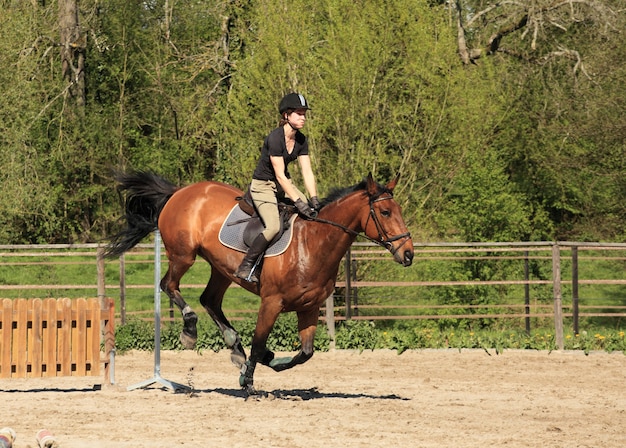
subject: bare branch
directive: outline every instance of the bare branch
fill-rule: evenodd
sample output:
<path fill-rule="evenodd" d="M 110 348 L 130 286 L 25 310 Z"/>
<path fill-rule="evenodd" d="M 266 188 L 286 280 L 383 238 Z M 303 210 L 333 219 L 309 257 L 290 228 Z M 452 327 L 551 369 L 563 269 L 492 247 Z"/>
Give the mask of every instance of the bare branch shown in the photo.
<path fill-rule="evenodd" d="M 74 83 L 72 80 L 71 82 L 66 85 L 64 89 L 46 104 L 40 111 L 36 117 L 32 120 L 31 125 L 31 126 L 36 122 L 55 101 L 60 98 L 65 96 L 67 94 Z"/>
<path fill-rule="evenodd" d="M 537 47 L 537 37 L 538 33 L 539 25 L 538 21 L 534 20 L 533 21 L 534 27 L 533 34 L 533 38 L 531 43 L 531 47 L 532 51 L 535 51 Z"/>
<path fill-rule="evenodd" d="M 50 38 L 46 36 L 38 36 L 35 40 L 30 47 L 23 48 L 20 52 L 20 56 L 28 56 L 39 48 L 40 44 L 45 41 L 49 44 L 46 50 L 54 46 L 60 46 L 60 44 L 54 41 Z"/>
<path fill-rule="evenodd" d="M 469 28 L 473 25 L 476 20 L 485 15 L 493 10 L 505 5 L 516 5 L 521 7 L 525 7 L 524 3 L 513 1 L 501 1 L 489 6 L 483 10 L 482 10 L 477 13 L 467 22 L 466 26 Z"/>
<path fill-rule="evenodd" d="M 528 22 L 528 15 L 524 15 L 517 23 L 512 24 L 507 27 L 501 29 L 496 33 L 491 36 L 488 42 L 489 53 L 493 53 L 497 51 L 500 44 L 502 38 L 507 35 L 512 33 L 526 26 Z"/>
<path fill-rule="evenodd" d="M 602 2 L 595 0 L 535 0 L 531 2 L 510 0 L 498 1 L 477 12 L 464 22 L 468 9 L 464 7 L 463 0 L 454 0 L 457 17 L 457 37 L 458 53 L 464 65 L 468 64 L 484 54 L 491 55 L 497 52 L 516 55 L 526 60 L 538 60 L 525 53 L 521 48 L 500 49 L 506 37 L 520 31 L 522 40 L 531 35 L 527 53 L 535 52 L 542 46 L 553 47 L 555 43 L 550 43 L 544 28 L 551 27 L 566 32 L 570 24 L 590 20 L 602 25 L 606 28 L 616 29 L 609 21 L 617 15 Z M 497 29 L 489 37 L 485 45 L 484 41 L 472 43 L 468 36 L 476 36 L 472 39 L 480 39 L 481 32 L 491 28 Z M 585 73 L 583 66 L 578 64 L 576 68 Z M 544 51 L 550 51 L 550 47 Z"/>
<path fill-rule="evenodd" d="M 591 77 L 586 70 L 579 52 L 575 50 L 572 50 L 564 48 L 560 48 L 559 50 L 551 52 L 543 56 L 540 60 L 540 64 L 544 64 L 553 59 L 559 57 L 566 57 L 570 59 L 575 60 L 576 62 L 573 68 L 574 77 L 579 69 L 590 81 Z"/>
<path fill-rule="evenodd" d="M 561 29 L 562 31 L 566 31 L 567 29 L 567 28 L 553 21 L 549 21 L 550 24 L 557 28 Z"/>

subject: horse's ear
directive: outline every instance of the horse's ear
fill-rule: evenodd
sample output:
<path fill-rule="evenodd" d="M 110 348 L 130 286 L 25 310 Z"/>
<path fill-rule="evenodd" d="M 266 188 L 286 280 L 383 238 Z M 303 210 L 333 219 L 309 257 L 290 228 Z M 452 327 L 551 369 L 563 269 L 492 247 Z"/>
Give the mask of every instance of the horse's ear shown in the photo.
<path fill-rule="evenodd" d="M 367 177 L 367 189 L 369 196 L 374 196 L 374 195 L 378 194 L 378 187 L 372 176 L 371 172 L 370 172 Z"/>
<path fill-rule="evenodd" d="M 399 172 L 394 179 L 389 182 L 386 186 L 387 189 L 392 192 L 396 186 L 400 176 Z"/>

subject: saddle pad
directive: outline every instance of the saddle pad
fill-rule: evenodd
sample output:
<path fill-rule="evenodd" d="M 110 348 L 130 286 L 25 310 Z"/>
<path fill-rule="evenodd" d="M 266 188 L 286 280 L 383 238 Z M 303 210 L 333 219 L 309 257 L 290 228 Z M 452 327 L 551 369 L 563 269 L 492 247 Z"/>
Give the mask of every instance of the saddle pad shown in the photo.
<path fill-rule="evenodd" d="M 219 239 L 222 244 L 227 247 L 244 253 L 248 251 L 248 248 L 244 242 L 243 236 L 245 227 L 247 226 L 250 216 L 241 210 L 237 203 L 233 208 L 222 225 L 219 234 Z M 265 254 L 265 257 L 281 255 L 287 248 L 291 242 L 293 231 L 293 223 L 297 215 L 290 217 L 289 228 L 283 234 L 280 239 L 268 247 Z"/>

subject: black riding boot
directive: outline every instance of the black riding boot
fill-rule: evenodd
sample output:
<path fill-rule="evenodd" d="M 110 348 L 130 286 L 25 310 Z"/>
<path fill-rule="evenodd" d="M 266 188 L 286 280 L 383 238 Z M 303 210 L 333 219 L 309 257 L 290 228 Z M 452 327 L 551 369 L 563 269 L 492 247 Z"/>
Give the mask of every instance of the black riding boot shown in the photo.
<path fill-rule="evenodd" d="M 243 260 L 234 275 L 239 278 L 243 279 L 252 283 L 258 283 L 260 275 L 257 268 L 251 275 L 251 271 L 254 265 L 259 258 L 265 251 L 269 244 L 269 243 L 265 238 L 263 234 L 259 234 L 253 242 Z"/>

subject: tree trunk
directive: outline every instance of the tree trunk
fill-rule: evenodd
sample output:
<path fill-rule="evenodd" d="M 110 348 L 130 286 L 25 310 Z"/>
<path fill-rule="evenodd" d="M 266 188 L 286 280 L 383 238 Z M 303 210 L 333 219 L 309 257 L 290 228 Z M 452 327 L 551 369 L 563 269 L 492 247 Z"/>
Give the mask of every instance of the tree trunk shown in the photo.
<path fill-rule="evenodd" d="M 464 65 L 468 65 L 470 62 L 470 58 L 465 37 L 465 30 L 463 26 L 462 17 L 462 8 L 460 2 L 457 0 L 455 4 L 456 4 L 457 19 L 457 41 L 458 53 Z"/>
<path fill-rule="evenodd" d="M 81 34 L 78 19 L 78 0 L 59 0 L 59 18 L 60 38 L 62 70 L 63 78 L 69 83 L 66 91 L 71 97 L 75 99 L 78 112 L 82 114 L 85 103 L 85 75 L 84 71 L 85 63 L 86 41 L 86 34 Z"/>

